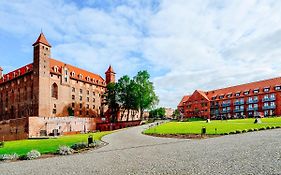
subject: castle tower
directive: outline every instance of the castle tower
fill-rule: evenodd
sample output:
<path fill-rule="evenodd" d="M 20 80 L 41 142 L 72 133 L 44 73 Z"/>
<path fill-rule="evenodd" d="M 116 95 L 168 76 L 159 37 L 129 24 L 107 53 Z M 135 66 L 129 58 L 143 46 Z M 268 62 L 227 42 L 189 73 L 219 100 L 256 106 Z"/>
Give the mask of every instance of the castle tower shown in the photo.
<path fill-rule="evenodd" d="M 1 79 L 3 75 L 3 70 L 1 66 L 0 68 L 0 79 Z"/>
<path fill-rule="evenodd" d="M 115 74 L 116 74 L 113 69 L 111 65 L 110 65 L 108 69 L 105 73 L 106 77 L 106 84 L 113 83 L 115 82 Z"/>
<path fill-rule="evenodd" d="M 38 38 L 34 44 L 32 45 L 34 48 L 33 57 L 33 61 L 34 85 L 33 83 L 34 91 L 34 98 L 33 96 L 34 104 L 34 112 L 35 116 L 46 117 L 50 116 L 50 100 L 51 96 L 50 79 L 50 66 L 51 46 L 48 42 L 43 33 L 41 32 Z"/>

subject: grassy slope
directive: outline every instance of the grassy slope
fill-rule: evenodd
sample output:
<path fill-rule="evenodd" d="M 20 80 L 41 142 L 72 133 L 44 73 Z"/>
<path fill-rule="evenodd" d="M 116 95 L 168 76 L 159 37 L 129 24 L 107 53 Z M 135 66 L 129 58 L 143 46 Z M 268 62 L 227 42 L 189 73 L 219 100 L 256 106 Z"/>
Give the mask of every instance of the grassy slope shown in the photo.
<path fill-rule="evenodd" d="M 0 148 L 0 154 L 9 154 L 16 153 L 20 155 L 23 155 L 33 149 L 38 150 L 41 154 L 48 153 L 52 153 L 56 152 L 56 151 L 60 145 L 66 145 L 70 146 L 76 143 L 83 142 L 87 142 L 87 139 L 89 135 L 93 135 L 94 139 L 97 140 L 101 140 L 102 137 L 107 134 L 109 134 L 112 132 L 98 132 L 100 133 L 86 134 L 80 134 L 76 135 L 62 136 L 57 138 L 51 139 L 45 139 L 29 140 L 25 140 L 13 141 L 5 142 L 5 146 L 2 148 Z"/>
<path fill-rule="evenodd" d="M 223 121 L 217 120 L 218 121 L 212 120 L 211 123 L 206 123 L 205 121 L 185 122 L 172 122 L 160 125 L 161 126 L 154 127 L 149 129 L 144 132 L 147 134 L 154 134 L 152 133 L 161 134 L 201 134 L 201 131 L 202 127 L 206 127 L 207 133 L 208 134 L 215 134 L 228 133 L 232 131 L 247 129 L 253 128 L 252 129 L 264 127 L 269 126 L 281 126 L 281 117 L 277 117 L 273 118 L 263 118 L 261 124 L 254 124 L 254 119 L 239 119 Z M 215 128 L 217 128 L 217 132 L 215 132 Z"/>

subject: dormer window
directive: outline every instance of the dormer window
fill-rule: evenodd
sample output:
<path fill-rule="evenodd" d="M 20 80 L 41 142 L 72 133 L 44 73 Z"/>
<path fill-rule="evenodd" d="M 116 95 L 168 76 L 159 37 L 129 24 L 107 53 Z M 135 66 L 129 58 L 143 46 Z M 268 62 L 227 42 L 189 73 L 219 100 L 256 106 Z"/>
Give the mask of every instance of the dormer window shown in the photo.
<path fill-rule="evenodd" d="M 227 96 L 227 98 L 230 98 L 232 95 L 232 93 L 228 93 Z"/>
<path fill-rule="evenodd" d="M 88 75 L 86 78 L 87 81 L 90 81 L 90 77 Z"/>
<path fill-rule="evenodd" d="M 257 88 L 258 89 L 254 89 L 253 92 L 255 94 L 259 93 L 259 89 Z"/>
<path fill-rule="evenodd" d="M 54 68 L 55 73 L 56 72 L 58 72 L 58 67 L 56 65 Z"/>
<path fill-rule="evenodd" d="M 216 98 L 216 96 L 214 96 L 213 95 L 212 100 L 215 100 Z"/>
<path fill-rule="evenodd" d="M 16 75 L 16 72 L 13 72 L 13 76 L 15 79 Z"/>
<path fill-rule="evenodd" d="M 18 76 L 21 75 L 21 70 L 18 70 Z"/>
<path fill-rule="evenodd" d="M 235 95 L 237 97 L 239 97 L 241 93 L 242 92 L 236 92 Z"/>
<path fill-rule="evenodd" d="M 73 71 L 69 74 L 73 77 L 75 76 L 75 72 Z"/>
<path fill-rule="evenodd" d="M 244 91 L 244 95 L 249 95 L 249 90 L 245 90 L 247 91 Z"/>
<path fill-rule="evenodd" d="M 219 98 L 222 99 L 224 98 L 224 95 L 220 95 Z"/>
<path fill-rule="evenodd" d="M 271 87 L 265 87 L 264 90 L 264 92 L 269 92 L 270 88 Z"/>
<path fill-rule="evenodd" d="M 275 88 L 276 91 L 280 91 L 281 89 L 281 85 L 276 85 Z"/>
<path fill-rule="evenodd" d="M 27 65 L 26 67 L 26 71 L 28 72 L 29 71 L 29 67 Z"/>
<path fill-rule="evenodd" d="M 65 75 L 68 75 L 68 71 L 66 67 L 64 70 L 65 71 Z"/>
<path fill-rule="evenodd" d="M 78 77 L 81 79 L 83 78 L 83 75 L 81 74 L 80 73 Z"/>

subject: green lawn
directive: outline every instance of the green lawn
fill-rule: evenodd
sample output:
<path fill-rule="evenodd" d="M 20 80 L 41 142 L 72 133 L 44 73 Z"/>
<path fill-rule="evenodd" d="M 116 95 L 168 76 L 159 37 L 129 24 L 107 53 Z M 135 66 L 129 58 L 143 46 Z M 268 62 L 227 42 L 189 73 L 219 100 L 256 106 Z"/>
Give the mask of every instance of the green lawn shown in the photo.
<path fill-rule="evenodd" d="M 206 121 L 183 122 L 171 122 L 160 125 L 149 129 L 144 132 L 146 134 L 201 134 L 201 131 L 202 127 L 206 127 L 207 134 L 213 135 L 214 134 L 220 134 L 227 133 L 238 130 L 260 128 L 270 126 L 281 126 L 281 117 L 273 117 L 271 118 L 263 118 L 261 119 L 262 123 L 260 124 L 254 124 L 254 119 L 244 119 L 222 120 L 224 121 L 218 120 L 211 120 L 211 123 L 206 123 Z"/>
<path fill-rule="evenodd" d="M 87 139 L 89 135 L 93 135 L 94 139 L 97 140 L 101 140 L 101 138 L 105 135 L 112 133 L 112 131 L 110 132 L 102 132 L 87 134 L 79 134 L 75 135 L 63 136 L 57 138 L 47 139 L 37 139 L 25 140 L 11 141 L 5 142 L 4 148 L 0 148 L 0 155 L 3 154 L 11 154 L 16 153 L 19 155 L 23 155 L 33 149 L 38 150 L 41 154 L 50 153 L 55 153 L 59 146 L 64 145 L 70 146 L 76 143 L 83 142 L 87 142 Z"/>

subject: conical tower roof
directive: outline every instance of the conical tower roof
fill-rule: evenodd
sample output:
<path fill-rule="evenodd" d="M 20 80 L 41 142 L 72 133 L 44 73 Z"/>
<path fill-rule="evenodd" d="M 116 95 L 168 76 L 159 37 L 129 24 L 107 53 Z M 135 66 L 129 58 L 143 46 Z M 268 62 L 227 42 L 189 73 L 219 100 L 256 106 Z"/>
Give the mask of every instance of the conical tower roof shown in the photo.
<path fill-rule="evenodd" d="M 51 47 L 51 46 L 48 42 L 43 33 L 41 32 L 38 38 L 34 44 L 31 46 L 34 46 L 39 43 L 41 43 L 50 47 Z"/>
<path fill-rule="evenodd" d="M 108 73 L 114 73 L 115 75 L 115 73 L 111 65 L 110 65 L 108 69 L 105 73 L 107 74 Z"/>

